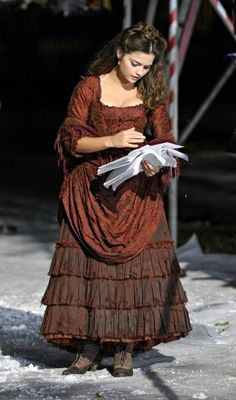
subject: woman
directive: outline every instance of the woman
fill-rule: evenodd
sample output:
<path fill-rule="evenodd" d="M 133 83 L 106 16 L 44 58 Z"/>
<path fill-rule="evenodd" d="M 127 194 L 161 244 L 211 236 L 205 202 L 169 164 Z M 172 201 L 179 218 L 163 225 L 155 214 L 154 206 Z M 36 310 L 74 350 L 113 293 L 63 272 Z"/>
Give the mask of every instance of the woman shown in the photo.
<path fill-rule="evenodd" d="M 40 333 L 50 342 L 78 353 L 74 362 L 63 374 L 85 373 L 101 361 L 103 355 L 114 353 L 113 377 L 133 375 L 132 353 L 150 349 L 158 343 L 178 339 L 186 335 L 191 329 L 187 311 L 184 304 L 187 300 L 179 279 L 180 270 L 175 254 L 174 245 L 170 238 L 163 205 L 163 194 L 174 172 L 168 169 L 160 170 L 147 162 L 143 162 L 143 172 L 124 183 L 115 192 L 103 186 L 106 176 L 97 176 L 97 170 L 99 166 L 125 155 L 131 150 L 146 143 L 145 128 L 151 124 L 154 139 L 160 141 L 172 141 L 165 105 L 165 88 L 162 67 L 163 54 L 166 48 L 166 43 L 154 26 L 139 23 L 120 33 L 100 51 L 89 67 L 88 76 L 82 79 L 76 87 L 69 103 L 68 114 L 57 135 L 56 146 L 64 167 L 65 177 L 61 192 L 60 233 L 49 273 L 51 279 L 41 302 L 47 306 Z"/>

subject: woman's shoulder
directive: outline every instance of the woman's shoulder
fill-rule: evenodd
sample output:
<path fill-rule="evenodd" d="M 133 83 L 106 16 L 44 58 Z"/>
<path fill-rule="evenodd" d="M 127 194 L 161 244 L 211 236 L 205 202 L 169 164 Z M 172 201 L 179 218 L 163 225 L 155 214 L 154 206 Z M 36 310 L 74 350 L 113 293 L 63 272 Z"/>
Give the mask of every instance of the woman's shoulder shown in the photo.
<path fill-rule="evenodd" d="M 82 77 L 74 88 L 72 95 L 73 98 L 77 98 L 82 99 L 80 98 L 86 99 L 87 102 L 91 101 L 94 99 L 96 99 L 99 92 L 99 81 L 97 76 L 84 76 L 86 77 Z"/>
<path fill-rule="evenodd" d="M 81 77 L 80 81 L 78 82 L 77 87 L 78 87 L 85 90 L 88 89 L 93 90 L 97 88 L 98 88 L 99 80 L 98 76 L 90 75 L 88 76 Z"/>
<path fill-rule="evenodd" d="M 167 106 L 165 102 L 162 102 L 158 104 L 152 111 L 152 113 L 165 112 L 167 110 Z"/>

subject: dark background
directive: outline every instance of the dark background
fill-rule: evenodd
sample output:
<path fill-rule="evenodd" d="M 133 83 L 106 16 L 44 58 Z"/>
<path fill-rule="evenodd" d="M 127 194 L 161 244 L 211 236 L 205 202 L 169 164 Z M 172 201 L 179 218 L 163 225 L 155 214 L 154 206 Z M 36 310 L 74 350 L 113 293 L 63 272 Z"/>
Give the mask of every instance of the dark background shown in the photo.
<path fill-rule="evenodd" d="M 38 151 L 52 151 L 52 145 L 57 128 L 65 115 L 67 104 L 73 88 L 84 73 L 88 62 L 96 50 L 119 31 L 122 25 L 122 1 L 113 1 L 113 11 L 90 12 L 65 17 L 33 3 L 25 11 L 16 6 L 0 7 L 0 98 L 2 103 L 1 120 L 1 132 L 4 148 L 13 147 Z M 231 36 L 207 0 L 202 4 L 179 83 L 180 114 L 179 119 L 180 132 L 186 125 L 229 63 L 226 53 L 236 50 L 236 44 Z M 235 103 L 236 73 L 229 80 L 195 130 L 189 140 L 194 141 L 219 141 L 224 145 L 232 134 L 235 124 Z M 155 24 L 165 37 L 168 38 L 168 1 L 161 0 L 158 6 L 155 20 Z M 145 19 L 147 2 L 133 1 L 133 23 Z M 230 1 L 223 1 L 225 6 L 231 14 Z"/>
<path fill-rule="evenodd" d="M 16 5 L 0 6 L 0 98 L 1 102 L 0 123 L 1 144 L 0 149 L 0 175 L 3 191 L 19 196 L 24 195 L 56 199 L 62 178 L 56 164 L 56 158 L 53 148 L 56 132 L 65 115 L 68 102 L 73 88 L 84 73 L 89 61 L 97 49 L 122 29 L 123 1 L 113 0 L 112 11 L 91 11 L 65 17 L 61 13 L 55 14 L 49 9 L 32 2 L 26 10 L 21 9 Z M 203 0 L 179 82 L 179 127 L 181 132 L 192 117 L 229 64 L 227 53 L 236 51 L 236 43 L 231 36 L 207 0 Z M 225 152 L 236 126 L 236 110 L 235 103 L 236 73 L 234 73 L 226 84 L 196 127 L 186 143 L 186 152 L 191 153 L 212 150 Z M 159 0 L 154 25 L 168 38 L 168 0 Z M 147 1 L 133 0 L 133 24 L 145 18 Z M 209 219 L 209 212 L 200 215 L 185 211 L 185 203 L 180 208 L 179 219 L 186 222 Z M 228 13 L 232 15 L 231 0 L 221 1 Z M 227 165 L 230 171 L 235 164 L 231 159 Z M 189 165 L 193 168 L 199 166 L 192 161 Z M 194 204 L 186 204 L 189 210 Z M 183 191 L 189 190 L 184 186 Z"/>

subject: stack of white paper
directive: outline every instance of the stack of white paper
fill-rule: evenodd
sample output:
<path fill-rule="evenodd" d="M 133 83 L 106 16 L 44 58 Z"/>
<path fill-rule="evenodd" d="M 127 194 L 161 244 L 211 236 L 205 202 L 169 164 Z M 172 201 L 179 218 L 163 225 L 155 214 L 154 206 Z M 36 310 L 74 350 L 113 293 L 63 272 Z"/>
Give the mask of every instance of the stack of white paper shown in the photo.
<path fill-rule="evenodd" d="M 151 145 L 146 145 L 132 151 L 127 155 L 116 160 L 106 164 L 98 168 L 98 175 L 111 171 L 103 185 L 108 188 L 108 187 L 112 186 L 114 191 L 121 183 L 143 171 L 143 168 L 141 162 L 144 160 L 150 162 L 154 166 L 166 167 L 170 167 L 175 168 L 177 164 L 175 157 L 181 158 L 188 161 L 188 157 L 187 155 L 176 150 L 177 149 L 183 147 L 183 146 L 175 144 L 169 142 L 165 142 L 160 144 L 149 146 Z"/>

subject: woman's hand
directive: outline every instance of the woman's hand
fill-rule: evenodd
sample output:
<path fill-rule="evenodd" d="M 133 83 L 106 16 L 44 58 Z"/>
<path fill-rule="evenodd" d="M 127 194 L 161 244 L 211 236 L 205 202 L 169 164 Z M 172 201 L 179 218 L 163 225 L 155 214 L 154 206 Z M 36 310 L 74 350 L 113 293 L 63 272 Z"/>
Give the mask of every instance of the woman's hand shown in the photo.
<path fill-rule="evenodd" d="M 135 126 L 131 128 L 126 130 L 121 131 L 110 137 L 111 141 L 111 147 L 118 148 L 137 148 L 139 144 L 143 143 L 145 139 L 145 137 L 142 133 L 135 130 Z"/>
<path fill-rule="evenodd" d="M 151 177 L 155 175 L 155 174 L 159 172 L 160 168 L 159 166 L 154 166 L 150 163 L 144 160 L 142 162 L 142 166 L 144 171 L 146 175 L 146 176 Z"/>

